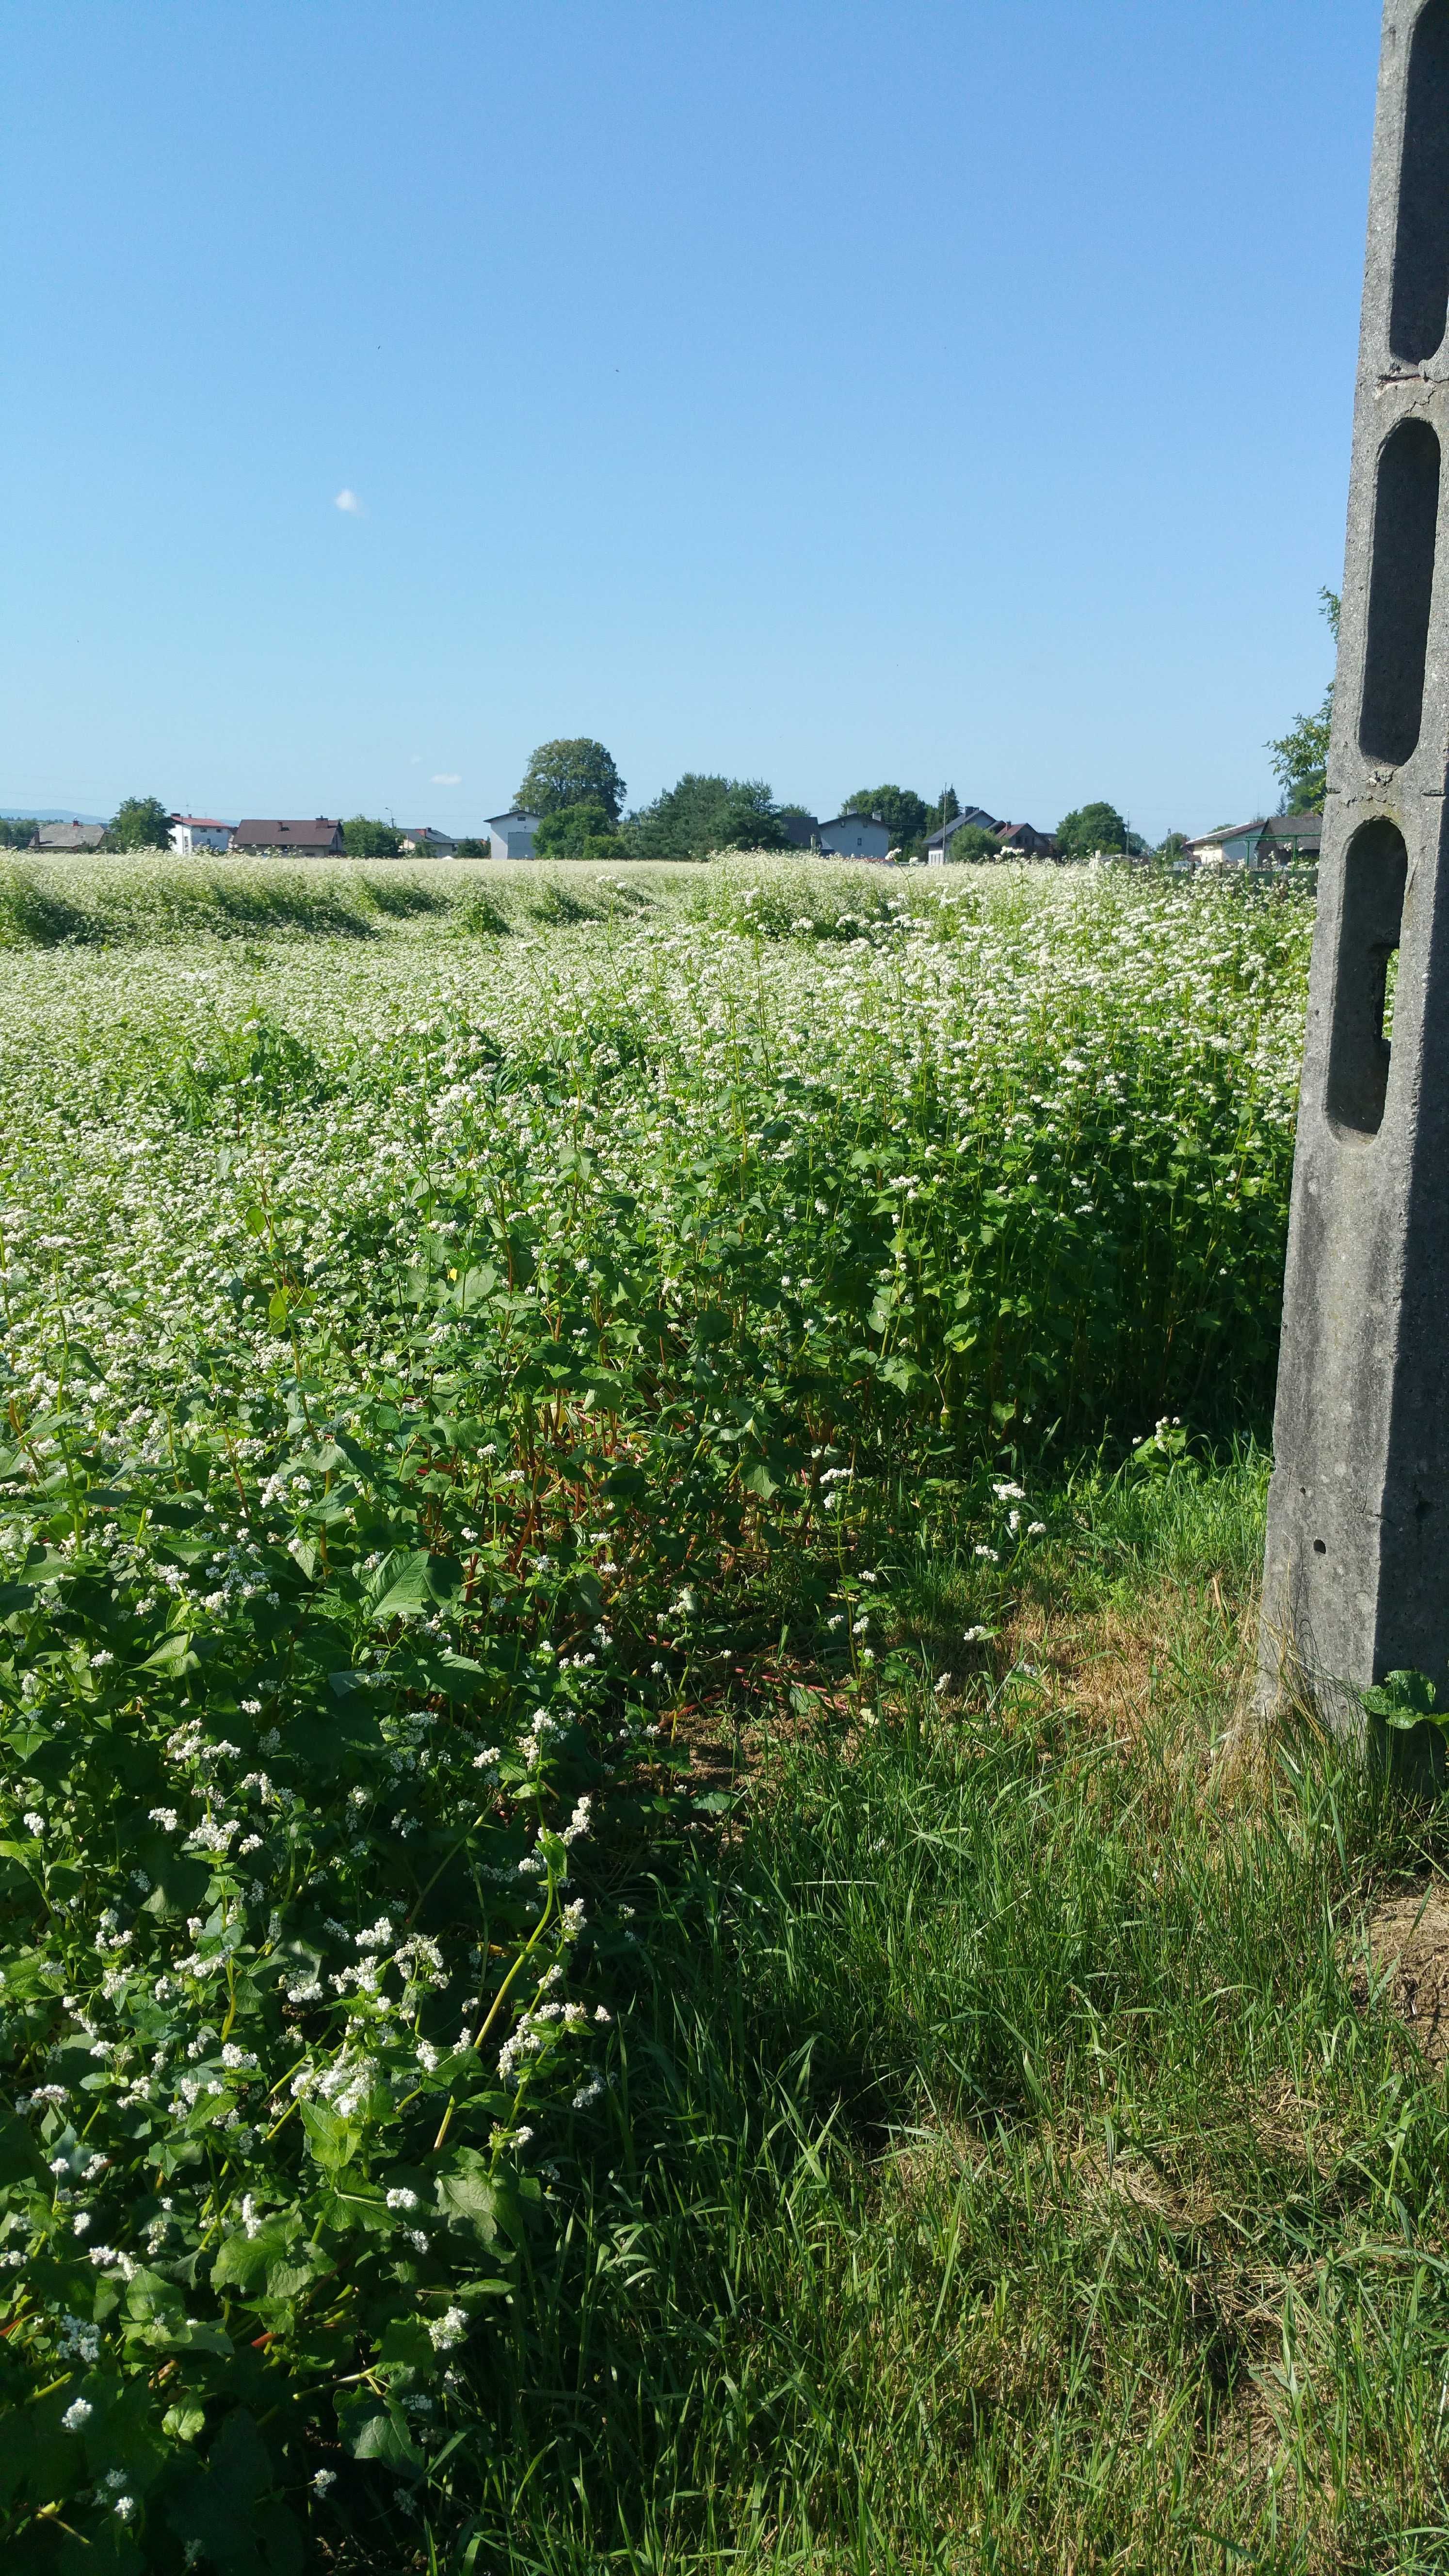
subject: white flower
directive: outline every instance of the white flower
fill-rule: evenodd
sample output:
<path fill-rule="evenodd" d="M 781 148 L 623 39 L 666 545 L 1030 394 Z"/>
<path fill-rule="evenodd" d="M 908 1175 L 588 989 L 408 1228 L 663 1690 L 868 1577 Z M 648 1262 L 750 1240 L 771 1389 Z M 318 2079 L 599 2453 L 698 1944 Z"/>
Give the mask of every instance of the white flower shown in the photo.
<path fill-rule="evenodd" d="M 177 1830 L 180 1820 L 177 1810 L 165 1807 L 157 1807 L 150 1810 L 148 1820 L 160 1824 L 165 1831 L 172 1832 Z"/>
<path fill-rule="evenodd" d="M 974 1550 L 974 1554 L 977 1559 L 987 1560 L 993 1563 L 999 1562 L 999 1552 L 984 1544 L 978 1544 Z"/>
<path fill-rule="evenodd" d="M 468 2320 L 465 2310 L 451 2305 L 441 2319 L 431 2324 L 428 2329 L 431 2342 L 436 2350 L 449 2349 L 465 2339 L 468 2329 Z"/>
<path fill-rule="evenodd" d="M 45 1833 L 45 1819 L 35 1811 L 25 1811 L 22 1820 L 26 1828 L 33 1836 L 40 1837 Z"/>
<path fill-rule="evenodd" d="M 330 2469 L 323 2468 L 315 2472 L 311 2482 L 313 2490 L 324 2497 L 336 2482 L 336 2472 Z"/>
<path fill-rule="evenodd" d="M 92 2403 L 79 2397 L 66 2409 L 61 2418 L 62 2428 L 70 2433 L 79 2433 L 91 2419 L 94 2409 Z"/>

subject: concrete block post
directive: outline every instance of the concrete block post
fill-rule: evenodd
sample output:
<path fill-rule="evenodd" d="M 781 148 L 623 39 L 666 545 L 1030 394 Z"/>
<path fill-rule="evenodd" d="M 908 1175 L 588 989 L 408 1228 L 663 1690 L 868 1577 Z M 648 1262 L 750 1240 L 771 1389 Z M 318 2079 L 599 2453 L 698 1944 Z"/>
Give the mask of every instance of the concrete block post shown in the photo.
<path fill-rule="evenodd" d="M 1449 858 L 1444 817 L 1449 757 L 1449 437 L 1449 0 L 1385 0 L 1338 660 L 1293 1188 L 1264 1586 L 1261 1690 L 1268 1706 L 1296 1673 L 1337 1728 L 1361 1725 L 1356 1691 L 1400 1666 L 1418 1669 L 1449 1691 Z"/>

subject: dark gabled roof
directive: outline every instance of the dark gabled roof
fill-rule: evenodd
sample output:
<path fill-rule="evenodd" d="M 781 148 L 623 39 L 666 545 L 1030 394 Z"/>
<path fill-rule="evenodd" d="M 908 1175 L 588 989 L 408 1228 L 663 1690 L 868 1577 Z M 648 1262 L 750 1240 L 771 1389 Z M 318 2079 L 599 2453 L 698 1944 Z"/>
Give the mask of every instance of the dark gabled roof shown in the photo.
<path fill-rule="evenodd" d="M 928 839 L 927 848 L 948 841 L 960 829 L 968 826 L 994 831 L 1001 828 L 999 820 L 980 808 L 968 808 L 935 829 Z"/>
<path fill-rule="evenodd" d="M 1276 840 L 1321 839 L 1323 826 L 1322 813 L 1306 812 L 1276 816 L 1270 819 L 1264 828 Z"/>
<path fill-rule="evenodd" d="M 533 825 L 543 818 L 539 815 L 528 810 L 515 807 L 484 819 L 490 826 L 515 821 Z"/>
<path fill-rule="evenodd" d="M 877 814 L 863 815 L 857 812 L 851 812 L 838 815 L 820 823 L 817 828 L 822 832 L 834 829 L 844 825 L 870 823 L 883 830 L 890 830 L 883 818 Z"/>

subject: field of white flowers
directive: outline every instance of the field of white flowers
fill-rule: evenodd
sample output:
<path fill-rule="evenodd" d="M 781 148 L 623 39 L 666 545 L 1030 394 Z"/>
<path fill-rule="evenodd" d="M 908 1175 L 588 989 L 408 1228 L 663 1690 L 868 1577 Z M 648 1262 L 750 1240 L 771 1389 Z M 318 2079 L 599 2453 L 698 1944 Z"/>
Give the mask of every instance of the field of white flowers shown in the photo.
<path fill-rule="evenodd" d="M 0 880 L 0 1044 L 7 1109 L 0 1184 L 5 1426 L 0 1433 L 0 2405 L 0 2496 L 25 2567 L 298 2567 L 377 2480 L 406 2503 L 466 2477 L 492 2340 L 534 2243 L 568 2223 L 570 2180 L 611 2100 L 652 1852 L 708 1827 L 672 1723 L 785 1625 L 860 1701 L 890 1687 L 889 1533 L 922 1512 L 967 1531 L 987 1625 L 1036 1535 L 1032 1498 L 1061 1461 L 1176 1417 L 1208 1437 L 1262 1417 L 1271 1392 L 1310 907 L 1110 871 L 954 870 L 942 880 L 750 862 L 605 880 L 583 871 L 140 869 L 118 862 Z"/>

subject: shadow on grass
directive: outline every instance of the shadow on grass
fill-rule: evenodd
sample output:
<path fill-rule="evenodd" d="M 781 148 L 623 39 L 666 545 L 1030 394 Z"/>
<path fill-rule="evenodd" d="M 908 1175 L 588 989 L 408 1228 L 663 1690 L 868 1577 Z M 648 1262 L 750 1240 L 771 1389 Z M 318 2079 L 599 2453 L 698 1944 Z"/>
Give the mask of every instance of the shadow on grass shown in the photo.
<path fill-rule="evenodd" d="M 1058 1545 L 1058 1582 L 1127 1605 L 1166 1580 L 1218 1591 L 1222 1623 L 1162 1670 L 1149 1714 L 1126 1743 L 1025 1672 L 986 1672 L 950 1707 L 926 1693 L 804 1728 L 784 1724 L 758 1748 L 749 1822 L 719 1849 L 629 1885 L 641 1939 L 601 1930 L 599 1963 L 624 2005 L 604 2117 L 580 2122 L 561 2180 L 574 2215 L 564 2240 L 531 2258 L 507 2319 L 447 2564 L 518 2569 L 994 2569 L 1435 2566 L 1446 2501 L 1434 2421 L 1449 2358 L 1449 2294 L 1437 2256 L 1449 2168 L 1445 2097 L 1390 2014 L 1354 1988 L 1343 1932 L 1377 1885 L 1445 1848 L 1436 1810 L 1397 1805 L 1350 1755 L 1310 1740 L 1280 1742 L 1250 1779 L 1213 1769 L 1231 1682 L 1220 1650 L 1246 1605 L 1261 1532 L 1260 1460 L 1220 1475 L 1062 1494 L 1076 1536 Z"/>

